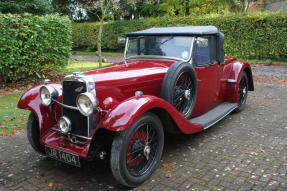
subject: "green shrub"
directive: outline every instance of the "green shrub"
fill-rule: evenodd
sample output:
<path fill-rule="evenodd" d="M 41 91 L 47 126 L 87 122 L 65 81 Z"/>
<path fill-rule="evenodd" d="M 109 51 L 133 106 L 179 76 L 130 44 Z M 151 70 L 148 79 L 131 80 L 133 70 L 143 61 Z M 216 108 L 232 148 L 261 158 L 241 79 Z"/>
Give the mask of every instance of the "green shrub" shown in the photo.
<path fill-rule="evenodd" d="M 36 16 L 29 14 L 20 15 L 4 14 L 0 14 L 0 80 L 9 81 L 15 81 L 19 79 L 36 76 L 37 77 L 42 77 L 51 71 L 64 67 L 68 63 L 70 55 L 72 42 L 71 41 L 72 34 L 71 27 L 71 23 L 68 17 L 63 17 L 56 15 Z"/>
<path fill-rule="evenodd" d="M 225 34 L 225 49 L 226 55 L 244 58 L 262 59 L 269 58 L 275 59 L 280 58 L 286 58 L 287 52 L 287 44 L 286 40 L 287 34 L 287 13 L 256 13 L 252 14 L 239 14 L 217 15 L 212 15 L 197 17 L 172 17 L 150 18 L 141 20 L 121 21 L 117 21 L 109 22 L 104 25 L 104 32 L 102 42 L 104 50 L 122 50 L 124 45 L 117 43 L 117 37 L 123 37 L 125 33 L 133 31 L 141 30 L 153 27 L 180 26 L 205 25 L 213 25 L 219 28 L 219 30 Z M 73 37 L 74 47 L 83 47 L 96 46 L 98 26 L 96 23 L 75 23 L 73 26 Z"/>

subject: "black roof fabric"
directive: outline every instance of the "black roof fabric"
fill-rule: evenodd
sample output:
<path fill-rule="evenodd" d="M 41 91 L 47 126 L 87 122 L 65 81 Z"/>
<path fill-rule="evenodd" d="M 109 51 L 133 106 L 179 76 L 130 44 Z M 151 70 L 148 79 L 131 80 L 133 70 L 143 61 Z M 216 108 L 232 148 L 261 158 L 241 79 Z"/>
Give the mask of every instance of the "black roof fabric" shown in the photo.
<path fill-rule="evenodd" d="M 149 35 L 206 35 L 217 34 L 219 33 L 218 29 L 214 26 L 190 26 L 186 27 L 170 27 L 152 28 L 144 30 L 128 33 L 127 32 L 126 36 L 130 36 Z"/>

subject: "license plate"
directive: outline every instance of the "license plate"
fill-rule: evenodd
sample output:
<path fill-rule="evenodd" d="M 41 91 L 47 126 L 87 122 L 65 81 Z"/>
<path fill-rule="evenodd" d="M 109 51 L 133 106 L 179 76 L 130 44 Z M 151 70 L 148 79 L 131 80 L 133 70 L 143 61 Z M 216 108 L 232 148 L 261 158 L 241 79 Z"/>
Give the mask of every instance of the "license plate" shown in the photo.
<path fill-rule="evenodd" d="M 63 151 L 50 147 L 46 146 L 45 148 L 46 154 L 50 157 L 58 160 L 69 164 L 72 165 L 80 167 L 80 159 L 78 155 L 76 155 Z"/>

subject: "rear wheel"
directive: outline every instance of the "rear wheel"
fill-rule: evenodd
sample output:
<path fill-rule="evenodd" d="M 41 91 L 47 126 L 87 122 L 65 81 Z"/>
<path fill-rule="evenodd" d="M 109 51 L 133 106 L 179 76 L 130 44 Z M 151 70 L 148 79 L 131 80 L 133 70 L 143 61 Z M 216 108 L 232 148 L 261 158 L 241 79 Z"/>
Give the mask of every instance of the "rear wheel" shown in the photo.
<path fill-rule="evenodd" d="M 46 155 L 44 146 L 40 143 L 40 136 L 39 125 L 36 116 L 32 113 L 31 112 L 28 119 L 27 128 L 27 137 L 30 144 L 34 150 L 43 155 Z"/>
<path fill-rule="evenodd" d="M 129 187 L 135 187 L 139 185 L 149 178 L 152 174 L 156 168 L 159 162 L 162 155 L 163 148 L 164 142 L 164 134 L 162 125 L 160 119 L 155 115 L 151 113 L 146 113 L 135 122 L 132 127 L 127 130 L 118 133 L 115 137 L 112 144 L 111 155 L 111 166 L 112 172 L 116 180 L 122 184 Z"/>
<path fill-rule="evenodd" d="M 236 111 L 234 112 L 239 112 L 243 110 L 244 110 L 244 109 L 246 105 L 247 98 L 248 92 L 248 78 L 246 72 L 243 72 L 240 79 L 238 90 L 238 108 L 234 110 Z"/>

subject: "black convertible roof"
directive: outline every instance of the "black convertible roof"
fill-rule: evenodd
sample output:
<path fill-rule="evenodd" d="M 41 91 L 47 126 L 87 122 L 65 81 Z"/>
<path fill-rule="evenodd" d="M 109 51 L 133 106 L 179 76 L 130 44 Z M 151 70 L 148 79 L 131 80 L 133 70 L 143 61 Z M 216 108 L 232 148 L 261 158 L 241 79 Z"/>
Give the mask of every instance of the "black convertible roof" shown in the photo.
<path fill-rule="evenodd" d="M 126 36 L 130 36 L 149 35 L 208 35 L 217 34 L 219 33 L 218 29 L 214 26 L 190 26 L 186 27 L 170 27 L 152 28 L 144 30 L 128 33 L 127 32 Z"/>

